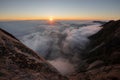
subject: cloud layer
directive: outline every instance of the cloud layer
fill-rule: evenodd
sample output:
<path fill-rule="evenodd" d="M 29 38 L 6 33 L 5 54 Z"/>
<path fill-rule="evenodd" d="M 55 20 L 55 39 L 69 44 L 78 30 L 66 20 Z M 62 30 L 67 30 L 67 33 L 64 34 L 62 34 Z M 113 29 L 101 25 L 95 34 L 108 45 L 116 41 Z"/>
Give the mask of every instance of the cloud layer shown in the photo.
<path fill-rule="evenodd" d="M 59 25 L 45 25 L 36 27 L 41 31 L 39 31 L 35 32 L 28 35 L 23 36 L 21 40 L 22 42 L 32 49 L 39 53 L 39 55 L 41 55 L 48 60 L 49 64 L 50 63 L 57 68 L 60 73 L 64 75 L 69 74 L 75 71 L 76 62 L 80 60 L 78 56 L 83 53 L 83 52 L 88 44 L 89 44 L 89 40 L 88 37 L 94 34 L 100 30 L 102 28 L 97 26 L 99 26 L 99 24 L 92 25 L 79 27 L 74 27 L 69 25 L 65 27 L 63 24 L 62 26 L 59 22 Z"/>

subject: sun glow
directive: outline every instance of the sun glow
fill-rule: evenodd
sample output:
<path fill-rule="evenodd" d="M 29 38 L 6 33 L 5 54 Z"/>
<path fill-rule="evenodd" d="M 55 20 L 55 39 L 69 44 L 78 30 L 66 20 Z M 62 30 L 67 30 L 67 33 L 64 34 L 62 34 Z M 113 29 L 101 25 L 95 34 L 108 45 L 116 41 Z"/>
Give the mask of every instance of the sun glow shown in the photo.
<path fill-rule="evenodd" d="M 50 16 L 49 21 L 53 22 L 52 21 L 54 20 L 52 16 Z"/>

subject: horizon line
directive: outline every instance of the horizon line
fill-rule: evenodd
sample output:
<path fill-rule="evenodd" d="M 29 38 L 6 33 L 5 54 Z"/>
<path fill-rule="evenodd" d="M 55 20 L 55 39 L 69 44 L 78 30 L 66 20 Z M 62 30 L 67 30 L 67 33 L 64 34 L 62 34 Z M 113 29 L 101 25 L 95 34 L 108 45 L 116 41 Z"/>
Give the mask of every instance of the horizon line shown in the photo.
<path fill-rule="evenodd" d="M 39 20 L 43 20 L 48 21 L 50 19 L 1 19 L 0 21 L 30 21 L 35 20 L 33 21 L 37 20 L 35 21 Z M 75 21 L 80 20 L 84 20 L 82 21 L 87 20 L 85 21 L 90 20 L 98 20 L 102 21 L 103 20 L 107 21 L 112 20 L 120 20 L 120 19 L 55 19 L 52 21 L 63 20 L 77 20 Z"/>

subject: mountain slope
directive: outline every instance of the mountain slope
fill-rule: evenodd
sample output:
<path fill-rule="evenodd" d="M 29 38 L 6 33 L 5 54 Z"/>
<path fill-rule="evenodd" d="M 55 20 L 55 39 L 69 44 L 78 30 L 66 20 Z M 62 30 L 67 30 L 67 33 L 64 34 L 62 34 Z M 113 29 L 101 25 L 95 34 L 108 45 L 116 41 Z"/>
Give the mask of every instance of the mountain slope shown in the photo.
<path fill-rule="evenodd" d="M 71 80 L 120 80 L 120 20 L 117 21 L 111 21 L 101 26 L 102 27 L 104 28 L 99 31 L 99 32 L 94 35 L 90 37 L 89 37 L 91 41 L 90 47 L 90 51 L 89 49 L 88 53 L 84 59 L 84 63 L 85 62 L 82 68 L 84 69 L 84 71 L 80 71 L 77 73 L 71 76 L 70 77 Z"/>
<path fill-rule="evenodd" d="M 45 61 L 42 57 L 38 56 L 35 52 L 28 48 L 24 45 L 18 40 L 13 36 L 5 31 L 1 29 L 0 30 L 0 80 L 68 80 L 67 78 L 59 74 L 59 73 L 55 68 Z"/>

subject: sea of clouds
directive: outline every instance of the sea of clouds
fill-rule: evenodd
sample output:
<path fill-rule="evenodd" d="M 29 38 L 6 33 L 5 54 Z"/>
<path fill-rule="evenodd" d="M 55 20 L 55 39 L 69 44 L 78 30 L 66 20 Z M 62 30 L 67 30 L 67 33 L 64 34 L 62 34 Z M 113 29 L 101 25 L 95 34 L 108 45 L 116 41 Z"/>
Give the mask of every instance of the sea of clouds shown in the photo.
<path fill-rule="evenodd" d="M 91 21 L 58 21 L 51 24 L 49 22 L 45 21 L 17 21 L 15 22 L 1 22 L 0 25 L 1 25 L 0 27 L 6 30 L 11 33 L 18 38 L 26 45 L 30 48 L 34 50 L 41 56 L 42 56 L 58 70 L 61 74 L 66 75 L 73 73 L 76 70 L 77 62 L 81 60 L 79 56 L 85 52 L 83 51 L 87 49 L 86 48 L 90 41 L 89 41 L 88 37 L 98 32 L 101 28 L 102 27 L 98 27 L 102 24 L 94 23 Z"/>

